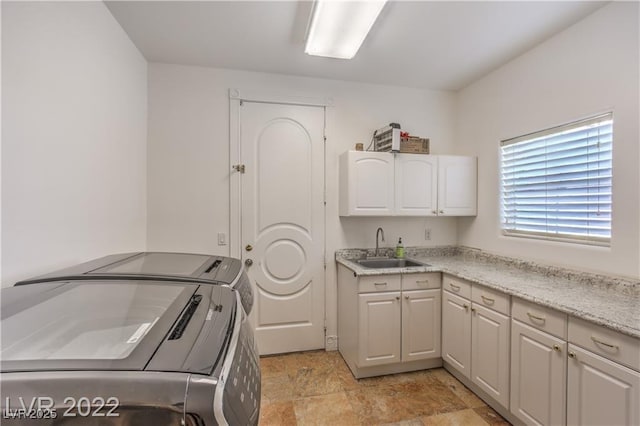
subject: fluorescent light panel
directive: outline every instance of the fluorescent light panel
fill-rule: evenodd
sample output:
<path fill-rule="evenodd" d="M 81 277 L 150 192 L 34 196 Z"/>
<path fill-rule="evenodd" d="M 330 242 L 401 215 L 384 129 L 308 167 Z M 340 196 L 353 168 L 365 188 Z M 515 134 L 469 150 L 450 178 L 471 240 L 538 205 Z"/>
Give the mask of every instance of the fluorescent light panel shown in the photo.
<path fill-rule="evenodd" d="M 387 0 L 367 1 L 316 0 L 306 43 L 305 52 L 310 55 L 346 59 L 353 59 L 385 4 Z"/>

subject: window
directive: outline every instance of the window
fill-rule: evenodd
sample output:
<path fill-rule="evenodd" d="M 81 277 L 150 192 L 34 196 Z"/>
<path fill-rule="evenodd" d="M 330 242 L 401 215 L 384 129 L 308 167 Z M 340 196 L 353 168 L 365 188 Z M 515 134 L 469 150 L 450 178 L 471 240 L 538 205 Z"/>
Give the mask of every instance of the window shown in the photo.
<path fill-rule="evenodd" d="M 610 246 L 611 233 L 612 193 L 612 139 L 613 117 L 612 112 L 599 116 L 501 142 L 501 175 L 502 195 L 501 200 L 502 230 L 505 235 L 548 239 Z"/>

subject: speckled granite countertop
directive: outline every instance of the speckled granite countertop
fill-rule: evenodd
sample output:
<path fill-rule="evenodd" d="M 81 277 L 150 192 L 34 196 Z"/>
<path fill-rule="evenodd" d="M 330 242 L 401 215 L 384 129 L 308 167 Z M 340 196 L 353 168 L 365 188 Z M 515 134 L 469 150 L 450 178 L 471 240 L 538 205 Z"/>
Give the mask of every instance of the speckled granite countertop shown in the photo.
<path fill-rule="evenodd" d="M 635 337 L 640 338 L 640 281 L 636 280 L 578 272 L 505 257 L 493 256 L 474 249 L 451 247 L 425 249 L 421 248 L 406 248 L 406 257 L 428 264 L 429 266 L 404 268 L 374 269 L 364 268 L 353 261 L 366 257 L 367 249 L 351 249 L 336 251 L 336 261 L 352 270 L 358 275 L 376 275 L 396 273 L 442 272 L 537 303 Z"/>

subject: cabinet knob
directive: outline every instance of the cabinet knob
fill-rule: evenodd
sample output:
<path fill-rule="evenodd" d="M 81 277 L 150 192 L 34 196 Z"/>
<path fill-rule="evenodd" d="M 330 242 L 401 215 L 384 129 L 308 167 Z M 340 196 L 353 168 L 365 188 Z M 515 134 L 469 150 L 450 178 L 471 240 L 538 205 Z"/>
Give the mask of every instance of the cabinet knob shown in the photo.
<path fill-rule="evenodd" d="M 444 214 L 444 211 L 442 210 L 439 211 L 440 214 Z"/>
<path fill-rule="evenodd" d="M 463 304 L 463 308 L 467 311 L 469 308 L 470 307 L 466 304 Z"/>
<path fill-rule="evenodd" d="M 555 344 L 554 346 L 553 344 L 553 349 L 557 352 L 561 352 L 561 349 L 559 345 Z"/>
<path fill-rule="evenodd" d="M 407 295 L 406 297 L 405 295 L 405 299 L 408 300 L 411 298 Z"/>
<path fill-rule="evenodd" d="M 436 215 L 437 213 L 437 211 L 436 210 L 432 210 L 432 214 Z"/>
<path fill-rule="evenodd" d="M 576 358 L 576 354 L 573 352 L 569 352 L 568 355 L 568 357 L 573 359 Z"/>
<path fill-rule="evenodd" d="M 475 313 L 476 312 L 476 308 L 473 308 L 472 306 L 471 311 L 471 312 Z"/>
<path fill-rule="evenodd" d="M 396 300 L 400 300 L 400 297 L 398 296 L 395 297 Z"/>

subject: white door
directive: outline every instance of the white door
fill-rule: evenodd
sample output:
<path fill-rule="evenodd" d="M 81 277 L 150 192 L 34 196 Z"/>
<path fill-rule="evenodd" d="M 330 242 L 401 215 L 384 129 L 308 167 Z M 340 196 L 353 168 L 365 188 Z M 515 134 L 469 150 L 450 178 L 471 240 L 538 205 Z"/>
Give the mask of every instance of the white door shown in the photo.
<path fill-rule="evenodd" d="M 511 388 L 510 409 L 513 414 L 525 423 L 531 425 L 558 425 L 565 424 L 566 416 L 566 342 L 555 337 L 512 319 L 511 358 Z"/>
<path fill-rule="evenodd" d="M 441 292 L 439 288 L 430 290 L 423 290 L 403 292 L 402 321 L 402 362 L 434 358 L 439 358 L 441 354 L 440 347 L 441 340 L 440 336 L 441 300 Z"/>
<path fill-rule="evenodd" d="M 637 372 L 570 344 L 569 350 L 573 357 L 568 360 L 568 378 L 567 425 L 640 425 L 640 373 Z"/>
<path fill-rule="evenodd" d="M 363 367 L 400 362 L 400 344 L 401 338 L 400 333 L 401 321 L 400 292 L 387 292 L 385 293 L 378 293 L 360 294 L 358 304 L 359 318 L 358 367 Z"/>
<path fill-rule="evenodd" d="M 469 311 L 470 301 L 454 295 L 444 290 L 442 296 L 442 358 L 466 377 L 470 378 L 471 360 L 471 321 Z"/>
<path fill-rule="evenodd" d="M 420 216 L 435 216 L 437 213 L 437 156 L 412 154 L 395 154 L 395 212 L 397 215 Z"/>
<path fill-rule="evenodd" d="M 509 329 L 510 322 L 507 316 L 475 304 L 472 304 L 472 322 L 471 369 L 472 381 L 500 403 L 505 408 L 509 408 L 509 340 L 510 336 Z"/>
<path fill-rule="evenodd" d="M 251 315 L 261 355 L 324 348 L 324 107 L 248 102 L 242 102 L 240 109 L 240 136 L 241 162 L 245 167 L 241 179 L 241 233 L 242 255 L 248 270 L 257 298 Z"/>

